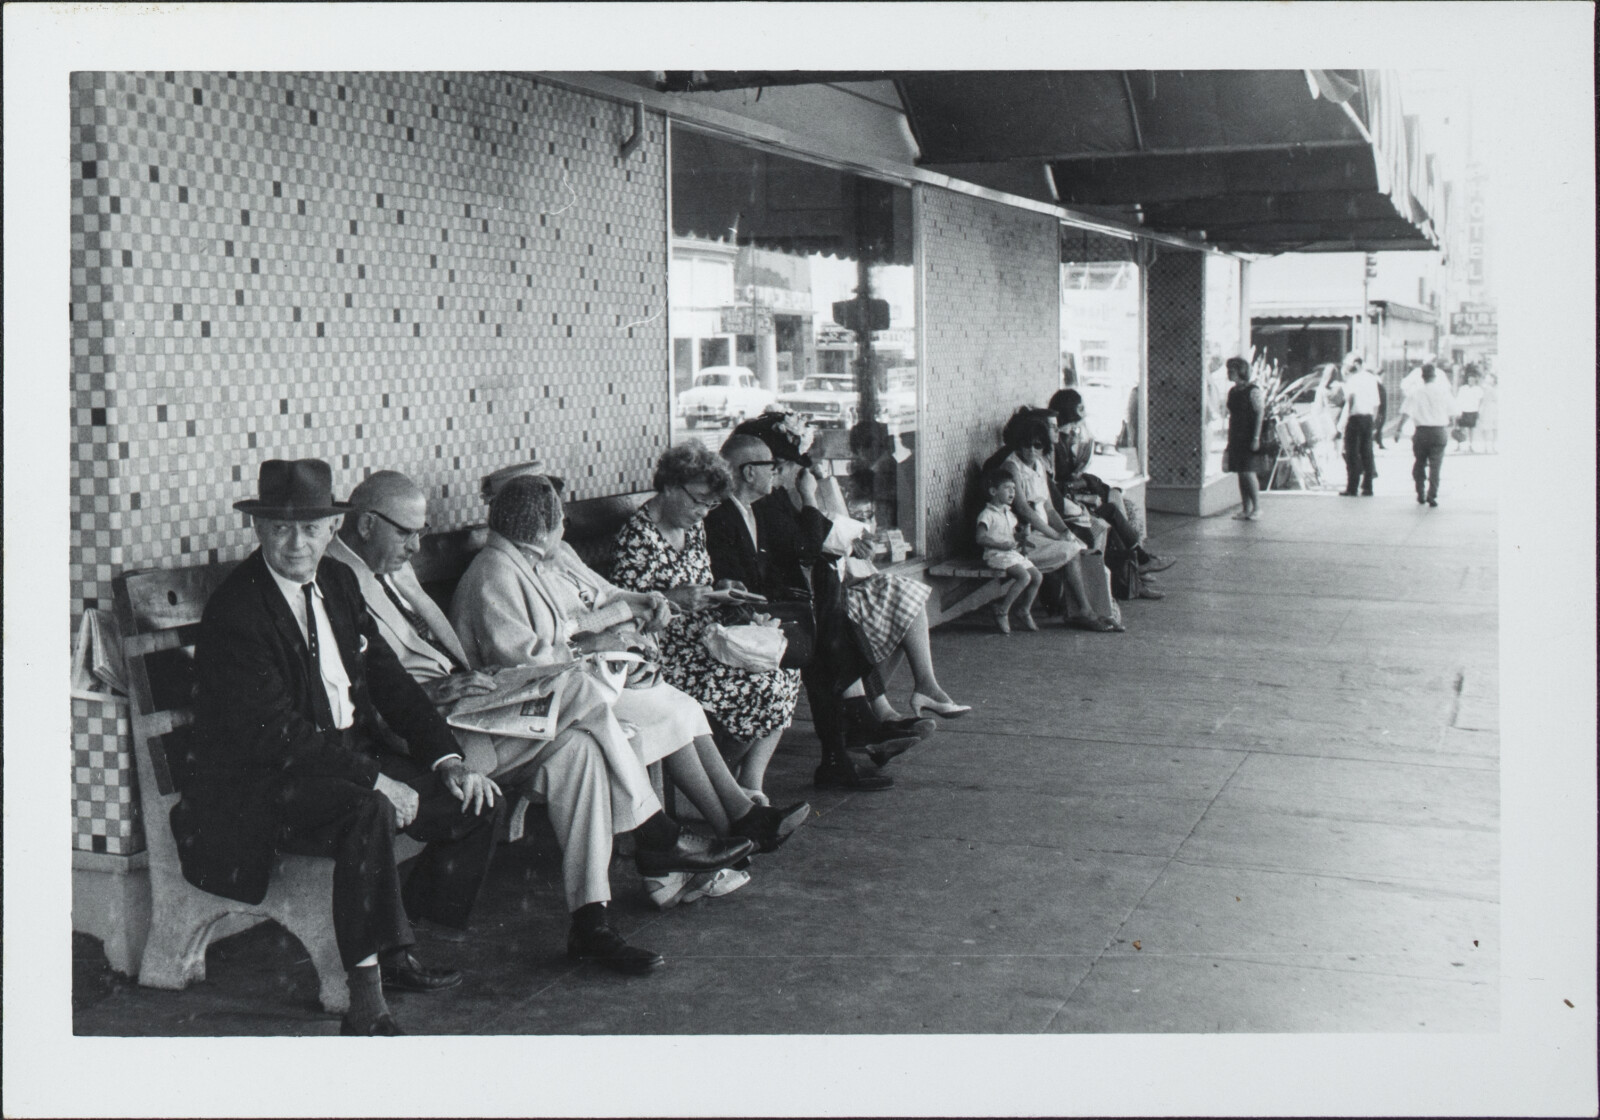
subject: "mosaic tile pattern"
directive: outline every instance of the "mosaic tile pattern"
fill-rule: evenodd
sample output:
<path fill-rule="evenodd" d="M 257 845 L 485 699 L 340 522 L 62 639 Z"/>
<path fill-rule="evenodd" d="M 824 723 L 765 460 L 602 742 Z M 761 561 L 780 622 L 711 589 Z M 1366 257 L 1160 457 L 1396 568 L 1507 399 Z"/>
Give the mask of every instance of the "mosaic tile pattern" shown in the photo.
<path fill-rule="evenodd" d="M 1204 402 L 1204 340 L 1203 335 L 1204 253 L 1152 245 L 1154 260 L 1147 266 L 1148 400 L 1148 470 L 1153 484 L 1198 486 L 1204 478 L 1203 428 Z"/>
<path fill-rule="evenodd" d="M 564 472 L 580 498 L 643 488 L 667 433 L 666 245 L 664 119 L 648 114 L 643 145 L 624 163 L 618 146 L 632 131 L 632 110 L 525 79 L 484 74 L 78 73 L 71 77 L 73 431 L 71 569 L 74 626 L 83 607 L 110 605 L 110 578 L 124 568 L 238 558 L 253 548 L 253 533 L 230 503 L 251 494 L 263 458 L 317 456 L 331 461 L 341 494 L 374 469 L 402 469 L 426 489 L 432 524 L 447 528 L 482 520 L 476 480 L 492 468 L 536 456 Z"/>
<path fill-rule="evenodd" d="M 74 809 L 73 846 L 77 850 L 116 855 L 130 855 L 145 848 L 137 790 L 136 768 L 133 754 L 127 703 L 74 696 L 71 700 L 72 758 L 72 778 Z"/>
<path fill-rule="evenodd" d="M 999 430 L 1014 408 L 1025 403 L 1043 405 L 1059 383 L 1059 226 L 1055 218 L 940 189 L 920 188 L 924 227 L 925 283 L 926 422 L 921 441 L 926 455 L 928 556 L 934 558 L 971 549 L 976 468 L 1000 445 Z"/>

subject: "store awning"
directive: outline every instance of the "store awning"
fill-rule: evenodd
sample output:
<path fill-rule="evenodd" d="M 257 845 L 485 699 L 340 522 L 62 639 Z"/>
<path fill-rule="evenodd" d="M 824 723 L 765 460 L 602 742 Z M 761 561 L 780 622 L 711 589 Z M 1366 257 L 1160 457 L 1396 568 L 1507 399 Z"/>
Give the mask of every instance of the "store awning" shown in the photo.
<path fill-rule="evenodd" d="M 1112 71 L 668 72 L 663 87 L 687 92 L 764 86 L 892 80 L 921 153 L 920 166 L 961 179 L 1235 251 L 1262 253 L 1438 248 L 1442 195 L 1417 117 L 1404 114 L 1398 81 L 1385 71 Z"/>

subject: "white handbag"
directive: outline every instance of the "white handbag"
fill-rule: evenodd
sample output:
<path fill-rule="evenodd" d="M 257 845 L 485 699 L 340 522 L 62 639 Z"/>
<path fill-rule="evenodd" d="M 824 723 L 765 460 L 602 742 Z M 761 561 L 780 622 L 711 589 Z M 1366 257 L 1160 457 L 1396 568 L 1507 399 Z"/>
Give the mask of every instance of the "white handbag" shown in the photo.
<path fill-rule="evenodd" d="M 770 624 L 754 623 L 726 626 L 717 622 L 708 626 L 702 634 L 701 642 L 711 656 L 721 663 L 753 673 L 766 673 L 778 670 L 787 647 L 787 638 L 779 625 L 774 621 Z"/>

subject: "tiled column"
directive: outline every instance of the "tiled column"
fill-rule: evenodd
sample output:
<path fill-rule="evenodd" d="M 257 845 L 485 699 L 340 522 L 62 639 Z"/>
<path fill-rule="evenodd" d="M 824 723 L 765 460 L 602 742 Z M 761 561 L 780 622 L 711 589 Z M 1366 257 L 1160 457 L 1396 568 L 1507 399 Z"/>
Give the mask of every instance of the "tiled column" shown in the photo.
<path fill-rule="evenodd" d="M 1226 475 L 1206 485 L 1204 475 L 1204 290 L 1204 253 L 1157 245 L 1147 248 L 1147 297 L 1149 465 L 1148 505 L 1155 510 L 1205 515 L 1223 507 L 1234 481 Z"/>

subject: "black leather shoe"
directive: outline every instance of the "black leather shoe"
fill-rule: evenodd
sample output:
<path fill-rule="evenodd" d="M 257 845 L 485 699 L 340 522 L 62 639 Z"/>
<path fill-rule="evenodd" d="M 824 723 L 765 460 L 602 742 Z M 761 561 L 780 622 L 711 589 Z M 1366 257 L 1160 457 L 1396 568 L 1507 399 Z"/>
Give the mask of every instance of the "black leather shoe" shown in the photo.
<path fill-rule="evenodd" d="M 913 736 L 920 740 L 929 738 L 937 729 L 937 721 L 931 718 L 907 717 L 877 721 L 883 737 L 877 741 Z"/>
<path fill-rule="evenodd" d="M 1358 496 L 1358 492 L 1355 490 L 1347 489 L 1339 492 L 1339 496 Z"/>
<path fill-rule="evenodd" d="M 414 953 L 407 951 L 392 962 L 380 964 L 383 987 L 401 991 L 428 993 L 446 990 L 462 984 L 462 973 L 453 969 L 432 969 L 423 965 Z"/>
<path fill-rule="evenodd" d="M 906 736 L 885 739 L 875 742 L 862 742 L 852 735 L 847 737 L 848 747 L 863 749 L 876 767 L 882 767 L 894 758 L 920 743 L 921 739 L 916 736 Z"/>
<path fill-rule="evenodd" d="M 730 831 L 735 836 L 744 837 L 755 842 L 762 853 L 774 852 L 809 816 L 812 807 L 807 803 L 802 803 L 784 808 L 756 805 L 747 814 L 731 824 Z"/>
<path fill-rule="evenodd" d="M 893 786 L 893 779 L 880 773 L 862 771 L 850 758 L 845 757 L 826 761 L 814 772 L 814 784 L 819 788 L 829 788 L 863 792 L 887 790 Z"/>
<path fill-rule="evenodd" d="M 921 739 L 931 736 L 937 728 L 937 722 L 930 718 L 904 718 L 882 719 L 874 712 L 870 701 L 862 696 L 843 699 L 843 706 L 847 727 L 852 737 L 848 745 L 856 748 L 911 736 Z"/>
<path fill-rule="evenodd" d="M 650 950 L 628 945 L 622 937 L 607 924 L 591 929 L 581 929 L 574 926 L 569 933 L 567 952 L 570 960 L 596 962 L 626 975 L 642 975 L 653 971 L 665 963 L 661 955 Z"/>
<path fill-rule="evenodd" d="M 635 847 L 635 865 L 641 875 L 653 876 L 675 871 L 712 871 L 731 866 L 754 851 L 756 846 L 752 840 L 740 837 L 721 839 L 703 836 L 685 829 L 681 831 L 677 841 L 672 847 L 664 849 L 652 849 L 641 846 Z"/>
<path fill-rule="evenodd" d="M 1172 567 L 1178 560 L 1174 557 L 1164 557 L 1151 553 L 1141 547 L 1137 550 L 1135 558 L 1141 574 L 1152 575 L 1162 572 Z"/>
<path fill-rule="evenodd" d="M 341 1019 L 340 1036 L 400 1036 L 406 1034 L 395 1021 L 390 1013 L 386 1012 L 369 1022 L 359 1023 L 354 1021 L 348 1013 Z"/>

